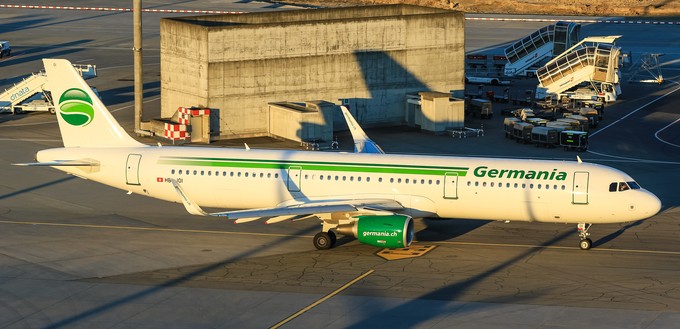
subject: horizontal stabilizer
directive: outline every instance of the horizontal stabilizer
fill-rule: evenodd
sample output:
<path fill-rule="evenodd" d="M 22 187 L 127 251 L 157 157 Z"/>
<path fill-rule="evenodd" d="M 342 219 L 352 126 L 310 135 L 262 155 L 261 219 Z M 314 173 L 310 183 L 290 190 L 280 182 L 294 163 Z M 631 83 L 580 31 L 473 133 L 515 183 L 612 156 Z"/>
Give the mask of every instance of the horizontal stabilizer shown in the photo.
<path fill-rule="evenodd" d="M 78 166 L 76 167 L 84 166 L 86 167 L 99 166 L 99 162 L 93 161 L 71 160 L 58 160 L 54 161 L 46 162 L 22 163 L 12 164 L 18 166 L 46 166 L 53 167 L 74 166 Z"/>

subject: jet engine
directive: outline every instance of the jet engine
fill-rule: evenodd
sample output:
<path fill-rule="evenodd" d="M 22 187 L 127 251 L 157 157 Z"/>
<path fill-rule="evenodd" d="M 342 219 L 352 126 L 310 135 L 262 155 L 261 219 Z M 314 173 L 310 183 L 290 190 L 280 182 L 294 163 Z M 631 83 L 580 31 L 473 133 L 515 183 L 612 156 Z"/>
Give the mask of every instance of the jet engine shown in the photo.
<path fill-rule="evenodd" d="M 356 220 L 352 224 L 340 225 L 334 230 L 341 234 L 355 237 L 362 243 L 377 247 L 388 248 L 404 248 L 409 246 L 413 240 L 414 236 L 414 228 L 413 219 L 408 215 L 369 215 L 355 216 Z"/>

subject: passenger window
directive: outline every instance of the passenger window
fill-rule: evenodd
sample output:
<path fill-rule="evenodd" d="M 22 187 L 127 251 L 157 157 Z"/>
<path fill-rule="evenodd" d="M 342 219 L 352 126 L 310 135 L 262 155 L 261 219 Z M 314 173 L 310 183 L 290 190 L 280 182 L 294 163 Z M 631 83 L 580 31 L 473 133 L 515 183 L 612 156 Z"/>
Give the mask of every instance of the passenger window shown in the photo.
<path fill-rule="evenodd" d="M 267 176 L 267 178 L 271 178 L 271 173 L 268 173 Z M 321 177 L 322 177 L 322 176 L 321 175 Z"/>
<path fill-rule="evenodd" d="M 494 187 L 494 182 L 491 182 L 490 185 L 490 187 Z"/>
<path fill-rule="evenodd" d="M 479 182 L 475 182 L 475 185 L 476 187 L 479 186 Z"/>
<path fill-rule="evenodd" d="M 471 186 L 471 181 L 468 181 L 467 184 L 467 186 Z M 431 182 L 430 183 L 431 185 Z"/>
<path fill-rule="evenodd" d="M 194 170 L 193 173 L 193 175 L 197 175 L 197 170 Z"/>
<path fill-rule="evenodd" d="M 398 178 L 397 181 L 397 183 L 401 183 L 402 179 L 400 178 Z"/>
<path fill-rule="evenodd" d="M 181 170 L 179 170 L 178 173 L 180 175 L 184 172 Z"/>
<path fill-rule="evenodd" d="M 407 179 L 409 178 L 405 179 L 405 183 L 409 184 L 407 183 L 409 183 L 409 179 Z"/>
<path fill-rule="evenodd" d="M 436 185 L 439 185 L 440 184 L 440 180 L 436 180 Z"/>
<path fill-rule="evenodd" d="M 208 171 L 208 176 L 211 176 L 211 171 Z"/>
<path fill-rule="evenodd" d="M 277 172 L 275 175 L 275 178 L 278 178 L 279 176 L 279 175 Z"/>
<path fill-rule="evenodd" d="M 487 183 L 485 182 L 483 182 L 482 186 L 485 187 L 486 187 Z"/>
<path fill-rule="evenodd" d="M 370 177 L 367 177 L 366 180 L 368 182 L 370 182 Z"/>

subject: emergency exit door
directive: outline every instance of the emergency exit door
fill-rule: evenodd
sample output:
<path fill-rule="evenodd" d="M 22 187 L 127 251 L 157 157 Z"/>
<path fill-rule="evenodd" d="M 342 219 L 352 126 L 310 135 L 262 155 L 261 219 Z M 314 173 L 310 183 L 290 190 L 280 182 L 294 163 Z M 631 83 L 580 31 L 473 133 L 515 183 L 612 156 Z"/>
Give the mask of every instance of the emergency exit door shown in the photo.
<path fill-rule="evenodd" d="M 444 198 L 449 199 L 457 199 L 458 197 L 457 193 L 458 173 L 445 173 L 444 180 Z"/>
<path fill-rule="evenodd" d="M 129 185 L 140 185 L 139 174 L 139 168 L 141 160 L 141 154 L 129 154 L 127 159 L 126 170 L 126 183 Z"/>
<path fill-rule="evenodd" d="M 572 204 L 588 204 L 588 190 L 589 172 L 575 172 L 574 175 L 572 197 Z"/>
<path fill-rule="evenodd" d="M 301 167 L 299 166 L 291 166 L 288 170 L 288 190 L 292 192 L 298 192 L 300 191 L 301 181 Z"/>

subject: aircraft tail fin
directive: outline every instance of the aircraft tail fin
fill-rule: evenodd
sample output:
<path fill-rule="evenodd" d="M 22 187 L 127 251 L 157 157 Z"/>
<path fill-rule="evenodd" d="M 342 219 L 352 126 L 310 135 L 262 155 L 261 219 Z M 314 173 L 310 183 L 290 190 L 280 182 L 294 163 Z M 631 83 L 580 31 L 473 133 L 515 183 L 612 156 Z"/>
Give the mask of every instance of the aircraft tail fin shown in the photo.
<path fill-rule="evenodd" d="M 351 133 L 355 145 L 354 152 L 357 153 L 373 153 L 384 154 L 384 152 L 375 142 L 370 139 L 356 121 L 349 111 L 346 106 L 340 106 L 342 112 Z"/>
<path fill-rule="evenodd" d="M 44 66 L 47 76 L 47 84 L 45 89 L 50 91 L 57 110 L 57 118 L 63 141 L 65 147 L 132 147 L 145 145 L 138 142 L 125 132 L 91 88 L 83 79 L 68 60 L 62 59 L 43 59 Z"/>

